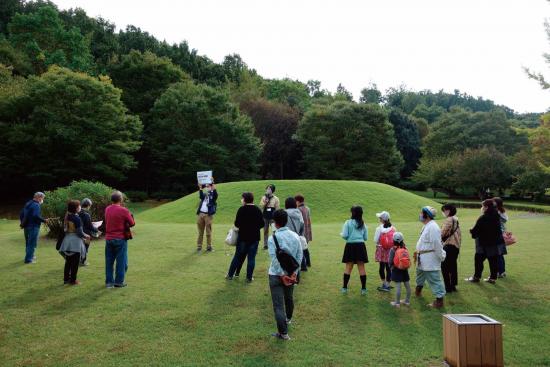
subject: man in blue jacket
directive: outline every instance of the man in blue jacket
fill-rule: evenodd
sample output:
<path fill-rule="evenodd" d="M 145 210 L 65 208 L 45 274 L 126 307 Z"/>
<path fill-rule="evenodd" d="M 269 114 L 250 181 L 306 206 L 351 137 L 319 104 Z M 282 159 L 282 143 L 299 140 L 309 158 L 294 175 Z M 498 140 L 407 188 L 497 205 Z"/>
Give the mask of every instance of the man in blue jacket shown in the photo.
<path fill-rule="evenodd" d="M 199 193 L 200 203 L 197 210 L 197 226 L 198 230 L 197 251 L 202 251 L 203 237 L 206 229 L 207 245 L 207 251 L 212 252 L 212 225 L 213 217 L 216 213 L 218 193 L 213 182 L 204 186 L 199 185 Z"/>
<path fill-rule="evenodd" d="M 36 263 L 36 259 L 34 255 L 39 235 L 41 224 L 47 222 L 41 215 L 41 207 L 40 207 L 44 200 L 45 194 L 41 192 L 36 192 L 32 200 L 28 201 L 20 213 L 20 226 L 24 231 L 26 246 L 26 252 L 24 260 L 25 265 L 26 264 Z"/>

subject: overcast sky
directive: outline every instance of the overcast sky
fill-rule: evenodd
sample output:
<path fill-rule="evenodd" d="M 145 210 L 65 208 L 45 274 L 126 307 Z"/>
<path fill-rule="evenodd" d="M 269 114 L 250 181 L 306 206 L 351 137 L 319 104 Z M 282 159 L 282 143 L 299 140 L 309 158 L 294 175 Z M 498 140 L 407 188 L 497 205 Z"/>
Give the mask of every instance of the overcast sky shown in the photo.
<path fill-rule="evenodd" d="M 154 0 L 53 0 L 61 9 L 81 7 L 91 16 L 101 16 L 115 23 L 119 29 L 131 23 L 169 43 L 187 40 L 190 46 L 218 63 L 229 53 L 238 53 L 248 65 L 267 78 L 316 79 L 322 81 L 322 87 L 334 91 L 340 82 L 358 98 L 359 91 L 373 81 L 381 90 L 403 84 L 414 90 L 430 89 L 451 91 L 458 89 L 471 95 L 484 97 L 522 112 L 541 112 L 550 108 L 550 92 L 541 90 L 537 83 L 527 78 L 521 66 L 545 72 L 549 69 L 541 55 L 550 49 L 544 30 L 544 18 L 550 15 L 550 4 L 543 0 L 355 0 L 206 0 L 184 1 Z"/>

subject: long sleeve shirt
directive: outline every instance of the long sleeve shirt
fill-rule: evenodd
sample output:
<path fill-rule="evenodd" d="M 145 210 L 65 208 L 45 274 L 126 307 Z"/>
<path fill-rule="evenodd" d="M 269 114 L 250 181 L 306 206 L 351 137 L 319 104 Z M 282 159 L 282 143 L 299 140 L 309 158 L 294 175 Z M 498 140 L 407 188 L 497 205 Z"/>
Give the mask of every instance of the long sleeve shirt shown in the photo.
<path fill-rule="evenodd" d="M 276 245 L 273 236 L 276 236 L 278 241 L 279 247 L 294 257 L 298 264 L 301 264 L 303 255 L 300 240 L 297 234 L 290 230 L 286 227 L 282 227 L 275 231 L 268 241 L 268 251 L 271 258 L 271 263 L 268 274 L 277 276 L 288 275 L 282 268 L 276 256 Z"/>
<path fill-rule="evenodd" d="M 40 227 L 41 223 L 45 223 L 45 219 L 41 215 L 41 207 L 39 203 L 34 200 L 29 200 L 25 205 L 20 214 L 20 218 L 21 226 L 27 228 Z"/>
<path fill-rule="evenodd" d="M 341 235 L 344 240 L 348 243 L 362 243 L 366 241 L 368 237 L 368 229 L 365 223 L 362 228 L 358 228 L 357 222 L 353 219 L 349 219 L 344 223 Z"/>
<path fill-rule="evenodd" d="M 415 249 L 419 252 L 430 251 L 419 255 L 420 259 L 420 263 L 417 268 L 424 271 L 437 271 L 441 270 L 441 263 L 444 259 L 443 247 L 442 245 L 440 228 L 434 220 L 430 220 L 423 228 Z"/>

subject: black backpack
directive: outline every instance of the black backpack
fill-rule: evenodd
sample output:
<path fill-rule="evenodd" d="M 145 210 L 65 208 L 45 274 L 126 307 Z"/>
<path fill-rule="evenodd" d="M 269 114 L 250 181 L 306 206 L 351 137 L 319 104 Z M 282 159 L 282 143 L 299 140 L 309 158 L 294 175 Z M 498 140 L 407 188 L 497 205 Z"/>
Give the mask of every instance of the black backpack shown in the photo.
<path fill-rule="evenodd" d="M 273 237 L 276 248 L 276 257 L 282 268 L 288 275 L 292 275 L 298 269 L 300 265 L 294 257 L 284 250 L 280 248 L 277 238 L 275 234 L 273 234 Z"/>

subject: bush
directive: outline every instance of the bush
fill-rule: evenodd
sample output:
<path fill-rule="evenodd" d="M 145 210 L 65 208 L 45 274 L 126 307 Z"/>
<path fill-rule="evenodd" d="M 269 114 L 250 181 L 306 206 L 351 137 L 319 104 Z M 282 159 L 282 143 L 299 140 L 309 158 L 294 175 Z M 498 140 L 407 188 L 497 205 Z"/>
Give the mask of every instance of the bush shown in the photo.
<path fill-rule="evenodd" d="M 80 181 L 73 181 L 69 186 L 59 188 L 53 191 L 46 192 L 46 197 L 42 209 L 44 217 L 52 219 L 48 222 L 49 236 L 56 238 L 63 229 L 63 219 L 66 213 L 67 203 L 70 200 L 81 200 L 85 198 L 91 199 L 93 203 L 90 212 L 93 221 L 99 221 L 104 219 L 104 213 L 105 209 L 110 203 L 110 199 L 111 193 L 116 190 L 100 182 Z"/>
<path fill-rule="evenodd" d="M 126 191 L 125 194 L 128 198 L 129 201 L 134 202 L 142 202 L 148 199 L 148 195 L 146 192 L 142 191 Z"/>

